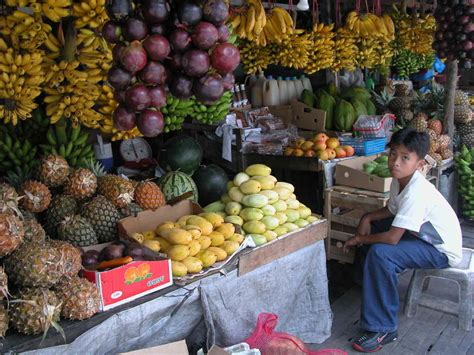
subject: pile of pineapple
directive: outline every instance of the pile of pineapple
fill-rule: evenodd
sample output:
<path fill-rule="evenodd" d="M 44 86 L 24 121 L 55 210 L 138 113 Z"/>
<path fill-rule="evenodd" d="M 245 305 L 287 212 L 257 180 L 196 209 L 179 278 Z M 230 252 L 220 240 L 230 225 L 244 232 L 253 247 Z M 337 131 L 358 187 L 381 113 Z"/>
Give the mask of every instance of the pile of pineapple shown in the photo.
<path fill-rule="evenodd" d="M 67 319 L 87 319 L 99 310 L 99 295 L 95 285 L 77 276 L 81 266 L 81 247 L 117 240 L 117 223 L 120 219 L 137 213 L 144 209 L 156 209 L 166 203 L 160 189 L 154 182 L 133 182 L 115 175 L 106 174 L 100 164 L 91 162 L 90 168 L 71 169 L 65 159 L 57 155 L 48 155 L 41 160 L 35 176 L 24 181 L 14 180 L 0 184 L 0 255 L 3 259 L 4 269 L 0 269 L 0 298 L 9 298 L 9 308 L 0 307 L 0 335 L 4 335 L 9 323 L 20 332 L 27 334 L 37 334 L 45 331 L 52 326 L 56 327 L 60 316 Z"/>
<path fill-rule="evenodd" d="M 442 104 L 444 101 L 444 89 L 438 85 L 433 85 L 431 92 L 423 94 L 411 91 L 407 85 L 403 84 L 396 84 L 393 90 L 386 88 L 379 94 L 374 95 L 377 108 L 380 113 L 385 113 L 389 112 L 395 114 L 397 121 L 397 125 L 400 127 L 410 126 L 419 132 L 427 132 L 430 138 L 430 144 L 429 155 L 440 165 L 444 159 L 453 158 L 453 152 L 449 147 L 451 140 L 449 136 L 443 133 L 443 125 L 441 119 L 443 117 L 444 111 Z M 458 92 L 457 97 L 461 94 Z"/>
<path fill-rule="evenodd" d="M 155 251 L 165 253 L 172 261 L 172 272 L 174 277 L 180 277 L 201 272 L 203 268 L 209 268 L 217 262 L 225 260 L 237 250 L 244 240 L 244 236 L 239 233 L 234 224 L 225 222 L 223 216 L 219 214 L 210 212 L 206 212 L 198 215 L 187 215 L 180 218 L 176 221 L 167 221 L 158 225 L 154 231 L 146 231 L 142 233 L 134 233 L 131 237 L 142 244 Z"/>
<path fill-rule="evenodd" d="M 240 172 L 228 184 L 228 192 L 222 196 L 221 201 L 217 201 L 205 207 L 204 210 L 222 214 L 225 221 L 241 226 L 243 234 L 251 236 L 257 246 L 271 241 L 280 236 L 307 226 L 319 219 L 311 214 L 311 210 L 296 199 L 294 186 L 290 183 L 280 182 L 271 174 L 271 168 L 262 164 L 255 164 L 246 168 L 245 172 Z"/>

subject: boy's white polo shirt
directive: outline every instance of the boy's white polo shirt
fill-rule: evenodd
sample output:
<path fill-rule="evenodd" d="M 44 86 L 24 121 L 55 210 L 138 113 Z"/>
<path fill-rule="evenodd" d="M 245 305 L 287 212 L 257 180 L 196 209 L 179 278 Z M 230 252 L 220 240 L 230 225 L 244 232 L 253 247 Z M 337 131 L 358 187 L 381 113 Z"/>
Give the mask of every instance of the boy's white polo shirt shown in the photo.
<path fill-rule="evenodd" d="M 420 238 L 430 243 L 447 256 L 449 261 L 449 265 L 453 266 L 461 262 L 462 258 L 462 235 L 459 221 L 454 211 L 449 204 L 441 194 L 420 172 L 416 171 L 403 191 L 399 194 L 400 188 L 398 180 L 394 178 L 391 185 L 388 207 L 389 211 L 395 216 L 392 225 L 396 227 L 407 229 Z"/>

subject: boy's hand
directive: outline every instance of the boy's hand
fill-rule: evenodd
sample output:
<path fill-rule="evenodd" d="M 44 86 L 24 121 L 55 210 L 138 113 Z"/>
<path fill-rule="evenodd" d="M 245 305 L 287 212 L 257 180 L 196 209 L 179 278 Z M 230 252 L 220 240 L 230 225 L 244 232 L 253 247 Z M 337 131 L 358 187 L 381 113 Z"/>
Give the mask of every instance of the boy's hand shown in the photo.
<path fill-rule="evenodd" d="M 371 229 L 371 224 L 370 220 L 367 216 L 363 216 L 365 217 L 362 217 L 357 228 L 357 234 L 360 235 L 370 235 Z"/>
<path fill-rule="evenodd" d="M 348 253 L 349 252 L 349 248 L 356 246 L 358 246 L 363 245 L 357 240 L 357 236 L 354 236 L 354 237 L 346 241 L 346 242 L 343 247 L 343 251 L 344 253 Z"/>

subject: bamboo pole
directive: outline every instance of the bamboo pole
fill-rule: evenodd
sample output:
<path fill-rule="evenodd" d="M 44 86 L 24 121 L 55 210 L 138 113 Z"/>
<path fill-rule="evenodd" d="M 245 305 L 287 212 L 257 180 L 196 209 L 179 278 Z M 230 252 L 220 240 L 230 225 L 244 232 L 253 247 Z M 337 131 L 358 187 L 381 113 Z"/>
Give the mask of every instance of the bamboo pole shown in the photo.
<path fill-rule="evenodd" d="M 450 60 L 447 62 L 446 75 L 445 95 L 444 110 L 444 131 L 451 139 L 454 135 L 454 104 L 455 92 L 457 84 L 458 72 L 458 60 Z M 450 146 L 452 149 L 452 140 Z"/>

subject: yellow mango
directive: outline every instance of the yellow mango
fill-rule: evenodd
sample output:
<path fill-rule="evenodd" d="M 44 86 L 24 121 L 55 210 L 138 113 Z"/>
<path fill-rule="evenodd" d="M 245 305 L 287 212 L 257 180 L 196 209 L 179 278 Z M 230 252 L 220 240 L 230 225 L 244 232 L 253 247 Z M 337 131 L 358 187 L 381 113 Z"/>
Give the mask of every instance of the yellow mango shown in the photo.
<path fill-rule="evenodd" d="M 278 180 L 277 179 L 275 176 L 271 175 L 270 175 L 266 177 L 270 179 L 275 183 L 276 184 Z"/>
<path fill-rule="evenodd" d="M 300 203 L 299 201 L 295 199 L 289 198 L 289 199 L 285 201 L 289 209 L 293 209 L 296 210 L 300 207 Z"/>
<path fill-rule="evenodd" d="M 233 216 L 227 216 L 224 220 L 225 222 L 235 224 L 241 226 L 242 226 L 244 222 L 242 218 L 239 216 L 235 216 L 231 215 Z"/>
<path fill-rule="evenodd" d="M 173 261 L 171 262 L 172 266 L 172 273 L 173 277 L 181 277 L 185 276 L 188 272 L 187 268 L 186 267 L 183 263 L 177 261 Z"/>
<path fill-rule="evenodd" d="M 279 219 L 279 224 L 281 225 L 287 222 L 288 217 L 287 216 L 284 212 L 277 212 L 275 215 L 275 217 Z"/>
<path fill-rule="evenodd" d="M 145 239 L 143 235 L 144 234 L 138 233 L 133 233 L 131 236 L 131 238 L 135 240 L 137 242 L 141 244 Z"/>
<path fill-rule="evenodd" d="M 236 216 L 239 215 L 239 214 L 242 209 L 242 205 L 240 203 L 236 202 L 230 202 L 226 204 L 225 211 L 227 214 L 228 215 Z"/>
<path fill-rule="evenodd" d="M 246 233 L 255 234 L 260 234 L 264 233 L 266 229 L 265 224 L 259 221 L 250 221 L 245 223 L 244 222 L 243 229 L 244 229 Z"/>
<path fill-rule="evenodd" d="M 199 273 L 203 268 L 203 262 L 199 259 L 195 257 L 190 256 L 183 260 L 182 263 L 186 266 L 188 273 Z"/>
<path fill-rule="evenodd" d="M 201 245 L 199 241 L 198 240 L 194 240 L 188 245 L 190 253 L 188 254 L 191 256 L 195 256 L 201 249 Z"/>
<path fill-rule="evenodd" d="M 201 230 L 198 226 L 192 225 L 186 225 L 182 228 L 187 231 L 192 235 L 193 239 L 195 239 L 199 238 L 202 234 Z"/>
<path fill-rule="evenodd" d="M 259 193 L 262 189 L 260 182 L 251 179 L 243 183 L 239 186 L 240 191 L 244 194 L 248 195 L 251 194 L 255 194 Z"/>
<path fill-rule="evenodd" d="M 233 187 L 228 193 L 229 196 L 232 201 L 235 202 L 240 203 L 245 195 L 242 192 L 239 188 L 240 187 Z"/>
<path fill-rule="evenodd" d="M 249 166 L 245 169 L 245 173 L 250 176 L 269 176 L 271 173 L 271 168 L 265 165 L 261 164 L 254 164 Z"/>
<path fill-rule="evenodd" d="M 186 215 L 181 217 L 180 217 L 177 222 L 177 223 L 182 227 L 187 224 L 187 219 L 190 219 L 188 218 L 195 216 L 193 215 Z M 164 222 L 167 223 L 171 224 L 173 222 Z M 174 228 L 174 224 L 173 227 L 170 228 Z M 171 229 L 169 228 L 168 228 L 166 229 Z"/>
<path fill-rule="evenodd" d="M 281 226 L 287 228 L 289 232 L 290 232 L 300 229 L 297 225 L 293 223 L 288 222 L 284 224 Z"/>
<path fill-rule="evenodd" d="M 208 221 L 204 218 L 199 216 L 193 216 L 187 219 L 187 225 L 193 225 L 198 226 L 201 230 L 202 235 L 208 235 L 212 232 L 213 228 L 213 225 Z"/>
<path fill-rule="evenodd" d="M 245 173 L 241 172 L 237 174 L 236 174 L 233 180 L 233 182 L 234 186 L 238 187 L 243 183 L 246 181 L 247 181 L 251 178 Z"/>
<path fill-rule="evenodd" d="M 268 230 L 262 235 L 266 238 L 267 242 L 269 242 L 277 238 L 278 236 L 278 234 L 273 231 L 269 230 Z"/>
<path fill-rule="evenodd" d="M 291 184 L 286 182 L 277 182 L 275 186 L 276 188 L 280 188 L 279 187 L 287 189 L 291 191 L 290 195 L 290 197 L 292 193 L 293 194 L 295 190 L 294 185 Z"/>
<path fill-rule="evenodd" d="M 182 245 L 172 245 L 167 249 L 166 253 L 169 258 L 173 261 L 181 261 L 188 257 L 190 252 L 188 246 Z"/>
<path fill-rule="evenodd" d="M 290 198 L 293 199 L 297 200 L 297 198 L 295 194 L 294 193 L 290 195 Z"/>
<path fill-rule="evenodd" d="M 230 191 L 231 188 L 236 186 L 234 185 L 233 181 L 228 181 L 227 185 L 226 186 L 227 191 Z"/>
<path fill-rule="evenodd" d="M 318 217 L 314 216 L 310 215 L 312 216 L 309 216 L 305 219 L 310 223 L 312 223 L 318 221 L 319 219 Z"/>
<path fill-rule="evenodd" d="M 224 243 L 221 247 L 227 254 L 228 255 L 232 255 L 239 247 L 240 246 L 238 242 L 228 240 L 224 242 Z"/>
<path fill-rule="evenodd" d="M 289 189 L 283 187 L 279 187 L 277 186 L 272 190 L 278 193 L 279 197 L 279 199 L 284 201 L 289 199 L 292 193 L 291 192 Z"/>
<path fill-rule="evenodd" d="M 212 224 L 213 228 L 217 228 L 218 227 L 223 223 L 224 223 L 224 217 L 221 216 L 221 215 L 214 213 L 202 213 L 198 216 L 200 216 L 204 218 Z"/>
<path fill-rule="evenodd" d="M 305 206 L 300 206 L 298 209 L 298 211 L 300 215 L 301 218 L 306 218 L 310 216 L 312 212 L 311 213 L 311 209 Z"/>
<path fill-rule="evenodd" d="M 152 250 L 152 251 L 159 252 L 161 248 L 160 242 L 157 240 L 146 240 L 141 244 L 144 246 Z"/>
<path fill-rule="evenodd" d="M 276 208 L 273 206 L 269 204 L 270 205 L 263 206 L 261 209 L 265 216 L 274 216 L 276 213 Z"/>
<path fill-rule="evenodd" d="M 287 217 L 287 222 L 293 223 L 294 222 L 300 218 L 300 213 L 296 210 L 291 209 L 287 209 L 285 212 L 288 218 Z"/>
<path fill-rule="evenodd" d="M 226 239 L 230 238 L 235 232 L 235 227 L 233 224 L 229 223 L 224 223 L 214 230 L 221 233 L 222 233 Z"/>
<path fill-rule="evenodd" d="M 142 234 L 144 238 L 144 240 L 151 240 L 155 238 L 156 238 L 156 234 L 155 232 L 150 230 L 151 231 L 148 231 L 142 232 Z"/>
<path fill-rule="evenodd" d="M 237 233 L 236 232 L 233 236 L 228 239 L 228 240 L 236 242 L 240 244 L 242 243 L 245 238 L 243 235 Z"/>
<path fill-rule="evenodd" d="M 280 226 L 276 228 L 272 231 L 274 232 L 279 236 L 283 235 L 288 233 L 288 229 L 287 228 L 283 226 Z"/>
<path fill-rule="evenodd" d="M 261 190 L 272 190 L 275 186 L 275 181 L 269 176 L 254 176 L 250 179 L 253 180 L 255 180 L 259 182 L 261 186 Z"/>
<path fill-rule="evenodd" d="M 221 248 L 212 246 L 207 249 L 207 250 L 215 254 L 218 262 L 226 259 L 228 255 L 227 255 L 226 251 Z"/>
<path fill-rule="evenodd" d="M 264 214 L 263 213 L 260 209 L 254 208 L 245 208 L 241 211 L 240 216 L 244 221 L 246 221 L 259 220 L 263 218 Z"/>
<path fill-rule="evenodd" d="M 277 192 L 272 190 L 263 190 L 259 193 L 262 195 L 266 196 L 269 204 L 273 204 L 279 200 L 279 196 Z"/>
<path fill-rule="evenodd" d="M 225 240 L 224 234 L 214 231 L 210 233 L 209 236 L 211 240 L 211 246 L 215 247 L 219 246 L 223 244 Z"/>
<path fill-rule="evenodd" d="M 211 238 L 207 236 L 202 236 L 196 240 L 201 244 L 201 250 L 207 249 L 211 244 Z"/>
<path fill-rule="evenodd" d="M 309 222 L 307 220 L 303 219 L 299 219 L 295 221 L 294 224 L 296 224 L 298 227 L 303 228 L 309 224 Z"/>
<path fill-rule="evenodd" d="M 167 240 L 162 237 L 157 237 L 156 239 L 160 244 L 160 249 L 162 252 L 166 252 L 166 250 L 172 245 Z"/>
<path fill-rule="evenodd" d="M 161 223 L 155 228 L 155 232 L 158 236 L 159 235 L 161 230 L 170 229 L 175 227 L 175 223 L 171 221 L 167 221 L 162 223 Z"/>
<path fill-rule="evenodd" d="M 279 220 L 277 217 L 271 216 L 265 216 L 259 221 L 262 222 L 265 226 L 266 230 L 272 230 L 279 226 Z"/>
<path fill-rule="evenodd" d="M 286 202 L 282 200 L 279 200 L 271 205 L 274 207 L 275 207 L 276 211 L 279 212 L 284 212 L 288 208 Z"/>
<path fill-rule="evenodd" d="M 209 267 L 216 263 L 217 259 L 217 255 L 214 253 L 208 250 L 203 250 L 196 255 L 196 257 L 202 261 L 204 269 L 205 268 Z"/>
<path fill-rule="evenodd" d="M 227 203 L 232 201 L 232 200 L 228 194 L 226 192 L 223 196 L 222 194 L 221 201 L 222 202 L 225 204 L 227 204 Z"/>
<path fill-rule="evenodd" d="M 193 239 L 192 235 L 188 232 L 183 229 L 177 228 L 171 228 L 173 229 L 168 229 L 161 231 L 161 236 L 165 239 L 170 243 L 173 244 L 188 245 Z"/>
<path fill-rule="evenodd" d="M 252 194 L 248 195 L 245 195 L 242 200 L 242 204 L 248 207 L 260 208 L 268 204 L 268 199 L 265 195 L 259 194 Z"/>

